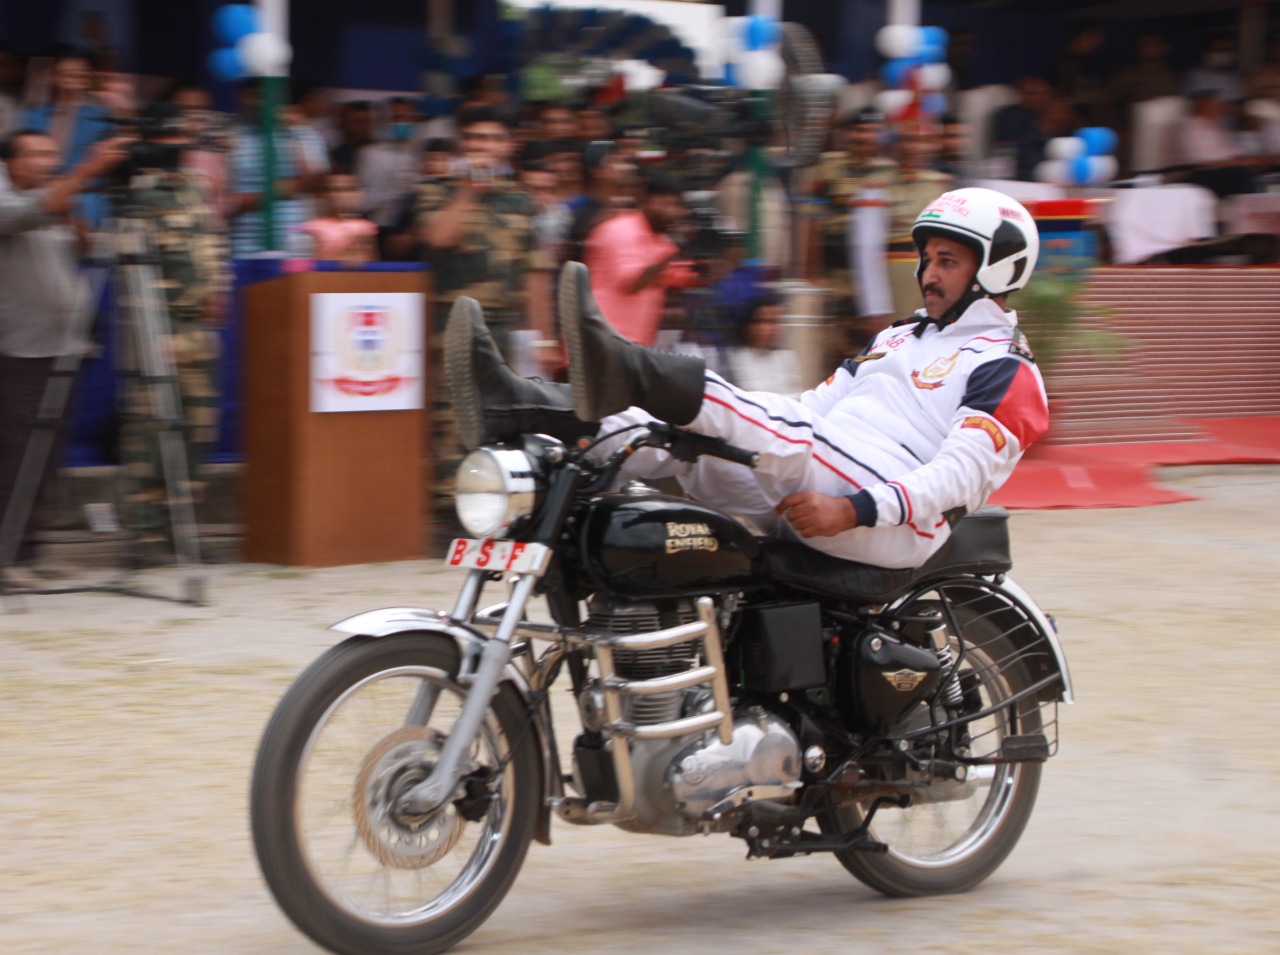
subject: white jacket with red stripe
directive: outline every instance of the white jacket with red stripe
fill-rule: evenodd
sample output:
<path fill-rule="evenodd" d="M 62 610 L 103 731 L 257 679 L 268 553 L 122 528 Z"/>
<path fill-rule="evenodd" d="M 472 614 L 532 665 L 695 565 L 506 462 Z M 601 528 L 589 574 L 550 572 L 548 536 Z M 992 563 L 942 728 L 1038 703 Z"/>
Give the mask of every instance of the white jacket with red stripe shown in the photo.
<path fill-rule="evenodd" d="M 851 495 L 861 527 L 907 525 L 936 544 L 949 535 L 944 514 L 958 507 L 972 512 L 1009 477 L 1025 449 L 1048 428 L 1048 412 L 1043 380 L 1017 329 L 1017 313 L 1003 310 L 988 298 L 972 303 L 959 319 L 943 328 L 930 324 L 917 336 L 917 321 L 885 330 L 857 357 L 846 361 L 828 381 L 802 396 L 802 403 L 823 419 L 826 433 L 837 436 L 867 469 L 885 478 Z"/>

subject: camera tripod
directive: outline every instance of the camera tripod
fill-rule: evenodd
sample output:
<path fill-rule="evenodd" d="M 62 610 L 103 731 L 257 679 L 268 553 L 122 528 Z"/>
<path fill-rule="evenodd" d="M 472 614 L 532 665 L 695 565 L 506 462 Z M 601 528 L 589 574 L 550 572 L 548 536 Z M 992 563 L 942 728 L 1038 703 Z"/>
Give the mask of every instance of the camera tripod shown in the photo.
<path fill-rule="evenodd" d="M 206 604 L 205 579 L 202 575 L 189 470 L 182 435 L 184 418 L 175 367 L 164 342 L 171 328 L 166 306 L 159 296 L 159 274 L 143 220 L 125 196 L 121 200 L 122 208 L 105 234 L 110 239 L 102 288 L 94 291 L 69 341 L 84 341 L 109 275 L 116 279 L 119 341 L 132 351 L 134 382 L 149 397 L 155 423 L 176 565 L 185 572 L 181 595 L 175 597 L 134 587 L 133 578 L 138 569 L 126 562 L 120 572 L 103 583 L 14 590 L 0 580 L 0 597 L 18 594 L 110 593 L 200 605 Z M 20 549 L 23 533 L 36 503 L 43 475 L 71 396 L 72 386 L 84 360 L 84 348 L 74 347 L 55 359 L 19 469 L 10 502 L 0 521 L 0 570 L 13 565 Z M 124 545 L 132 550 L 138 546 L 136 529 Z"/>

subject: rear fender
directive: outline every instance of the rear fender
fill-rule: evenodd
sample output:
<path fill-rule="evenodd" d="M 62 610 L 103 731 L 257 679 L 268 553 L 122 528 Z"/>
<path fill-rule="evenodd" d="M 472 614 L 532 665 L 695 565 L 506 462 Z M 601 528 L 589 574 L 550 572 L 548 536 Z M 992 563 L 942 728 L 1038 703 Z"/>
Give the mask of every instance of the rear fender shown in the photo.
<path fill-rule="evenodd" d="M 463 686 L 471 686 L 487 638 L 450 618 L 447 612 L 415 608 L 399 607 L 364 612 L 336 623 L 329 629 L 356 636 L 378 638 L 405 633 L 418 633 L 444 636 L 453 640 L 458 647 L 461 661 L 457 680 Z M 524 707 L 532 716 L 531 723 L 536 733 L 540 771 L 540 806 L 535 837 L 541 843 L 550 845 L 550 802 L 563 794 L 556 788 L 560 778 L 553 742 L 550 718 L 545 702 L 535 704 L 527 676 L 512 662 L 504 669 L 503 681 L 517 693 Z"/>
<path fill-rule="evenodd" d="M 1038 605 L 1032 596 L 1011 577 L 1007 576 L 999 583 L 999 588 L 1012 597 L 1020 604 L 1037 624 L 1047 640 L 1052 652 L 1062 682 L 1061 699 L 1068 705 L 1074 704 L 1073 686 L 1067 661 L 1060 642 L 1056 625 Z"/>
<path fill-rule="evenodd" d="M 1055 624 L 1037 604 L 1030 594 L 1010 577 L 1001 575 L 993 580 L 981 577 L 963 576 L 930 580 L 899 600 L 895 606 L 904 606 L 939 585 L 950 589 L 970 587 L 985 613 L 1007 615 L 1007 636 L 1021 649 L 1034 649 L 1042 640 L 1049 653 L 1041 655 L 1045 665 L 1059 678 L 1058 689 L 1049 691 L 1054 698 L 1069 705 L 1074 703 L 1073 688 L 1070 673 Z M 1046 671 L 1036 676 L 1048 676 Z"/>

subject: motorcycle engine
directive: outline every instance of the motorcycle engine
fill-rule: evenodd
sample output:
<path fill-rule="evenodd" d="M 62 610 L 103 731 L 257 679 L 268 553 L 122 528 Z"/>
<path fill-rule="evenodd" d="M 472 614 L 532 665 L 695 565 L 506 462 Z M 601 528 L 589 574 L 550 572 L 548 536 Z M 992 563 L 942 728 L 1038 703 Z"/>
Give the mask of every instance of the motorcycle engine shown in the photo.
<path fill-rule="evenodd" d="M 784 720 L 757 708 L 735 719 L 732 742 L 723 745 L 714 731 L 671 739 L 631 741 L 631 754 L 636 786 L 636 817 L 618 824 L 620 828 L 645 833 L 692 835 L 705 825 L 704 814 L 718 806 L 729 807 L 758 798 L 787 798 L 800 785 L 801 747 L 797 737 Z M 697 612 L 691 600 L 683 598 L 658 601 L 607 601 L 597 598 L 590 603 L 586 627 L 592 631 L 623 634 L 652 632 L 697 620 Z M 715 709 L 709 688 L 696 687 L 624 700 L 624 719 L 637 725 L 667 722 Z M 677 674 L 700 665 L 696 642 L 650 651 L 614 653 L 614 665 L 619 677 L 640 679 Z M 584 725 L 589 726 L 599 718 L 598 690 L 593 690 L 583 702 Z"/>

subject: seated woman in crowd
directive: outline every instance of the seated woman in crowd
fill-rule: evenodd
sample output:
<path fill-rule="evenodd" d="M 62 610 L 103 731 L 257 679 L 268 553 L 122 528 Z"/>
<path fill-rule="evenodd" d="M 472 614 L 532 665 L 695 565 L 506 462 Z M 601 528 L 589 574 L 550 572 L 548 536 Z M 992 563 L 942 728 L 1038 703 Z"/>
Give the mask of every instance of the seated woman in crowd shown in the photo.
<path fill-rule="evenodd" d="M 746 319 L 740 328 L 741 344 L 731 349 L 729 357 L 729 371 L 733 382 L 743 389 L 791 395 L 798 394 L 803 390 L 799 360 L 795 352 L 783 346 L 782 331 L 783 298 L 780 293 L 771 291 L 756 297 L 750 304 Z"/>

